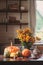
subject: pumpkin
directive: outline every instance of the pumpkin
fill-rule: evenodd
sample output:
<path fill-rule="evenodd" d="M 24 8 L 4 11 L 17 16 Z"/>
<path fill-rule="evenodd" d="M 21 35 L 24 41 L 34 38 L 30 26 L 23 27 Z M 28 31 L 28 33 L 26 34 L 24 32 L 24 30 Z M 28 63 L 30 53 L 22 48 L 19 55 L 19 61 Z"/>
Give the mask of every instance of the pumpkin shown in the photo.
<path fill-rule="evenodd" d="M 22 56 L 27 57 L 31 55 L 31 53 L 29 49 L 25 49 L 23 50 L 22 51 Z"/>
<path fill-rule="evenodd" d="M 15 53 L 20 50 L 17 46 L 10 46 L 6 48 L 9 50 L 10 53 L 16 52 Z"/>
<path fill-rule="evenodd" d="M 10 57 L 17 57 L 19 55 L 16 53 L 12 53 L 11 52 Z"/>
<path fill-rule="evenodd" d="M 36 40 L 41 40 L 41 38 L 36 36 Z"/>
<path fill-rule="evenodd" d="M 10 58 L 12 56 L 13 58 L 16 53 L 17 55 L 20 50 L 19 47 L 15 46 L 9 46 L 5 48 L 4 51 L 4 56 L 6 57 L 7 55 L 7 58 L 10 53 Z M 8 55 L 8 53 L 9 53 L 9 54 Z"/>

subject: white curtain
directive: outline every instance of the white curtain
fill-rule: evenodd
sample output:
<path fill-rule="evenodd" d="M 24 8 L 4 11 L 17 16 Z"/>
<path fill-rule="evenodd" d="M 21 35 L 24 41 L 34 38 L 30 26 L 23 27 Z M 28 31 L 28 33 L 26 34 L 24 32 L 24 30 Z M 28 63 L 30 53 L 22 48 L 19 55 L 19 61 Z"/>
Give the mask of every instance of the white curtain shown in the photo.
<path fill-rule="evenodd" d="M 36 6 L 35 0 L 30 0 L 30 27 L 32 30 L 34 35 L 36 23 L 36 11 L 35 13 L 36 9 L 35 11 L 35 4 Z"/>

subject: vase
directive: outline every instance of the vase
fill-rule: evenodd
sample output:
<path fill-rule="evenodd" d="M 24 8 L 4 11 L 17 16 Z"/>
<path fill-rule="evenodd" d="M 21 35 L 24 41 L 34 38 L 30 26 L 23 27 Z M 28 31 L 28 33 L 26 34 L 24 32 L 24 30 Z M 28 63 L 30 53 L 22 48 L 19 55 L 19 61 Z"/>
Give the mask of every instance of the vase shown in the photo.
<path fill-rule="evenodd" d="M 32 43 L 28 42 L 21 42 L 22 47 L 22 51 L 24 48 L 30 49 L 32 45 Z"/>

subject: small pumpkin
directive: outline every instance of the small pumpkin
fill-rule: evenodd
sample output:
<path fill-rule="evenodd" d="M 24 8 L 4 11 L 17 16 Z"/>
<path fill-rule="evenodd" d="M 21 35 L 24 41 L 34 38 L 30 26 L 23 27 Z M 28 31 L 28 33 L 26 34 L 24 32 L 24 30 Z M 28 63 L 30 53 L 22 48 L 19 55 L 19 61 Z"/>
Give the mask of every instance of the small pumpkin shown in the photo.
<path fill-rule="evenodd" d="M 22 51 L 22 56 L 27 57 L 31 55 L 31 51 L 29 49 L 25 49 L 23 50 Z"/>
<path fill-rule="evenodd" d="M 20 50 L 17 46 L 10 46 L 6 48 L 9 50 L 10 53 L 16 52 L 15 53 Z"/>
<path fill-rule="evenodd" d="M 6 57 L 11 56 L 9 57 L 13 57 L 17 54 L 19 53 L 16 53 L 20 51 L 20 48 L 16 46 L 9 46 L 5 48 L 4 51 L 4 56 Z"/>

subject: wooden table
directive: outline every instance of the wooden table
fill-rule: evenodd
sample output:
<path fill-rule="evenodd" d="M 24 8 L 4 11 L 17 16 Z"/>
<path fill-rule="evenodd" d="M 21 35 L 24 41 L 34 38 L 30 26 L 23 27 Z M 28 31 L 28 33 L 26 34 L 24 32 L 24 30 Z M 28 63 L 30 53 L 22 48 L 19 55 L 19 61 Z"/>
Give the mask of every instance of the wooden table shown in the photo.
<path fill-rule="evenodd" d="M 6 58 L 2 55 L 0 55 L 0 61 L 29 61 L 29 59 L 27 58 L 19 57 L 15 59 L 16 58 Z"/>
<path fill-rule="evenodd" d="M 24 57 L 23 59 L 23 57 L 19 57 L 15 59 L 16 58 L 6 58 L 2 55 L 0 55 L 0 61 L 34 61 L 38 60 L 34 58 L 34 59 L 30 57 L 28 58 Z"/>

